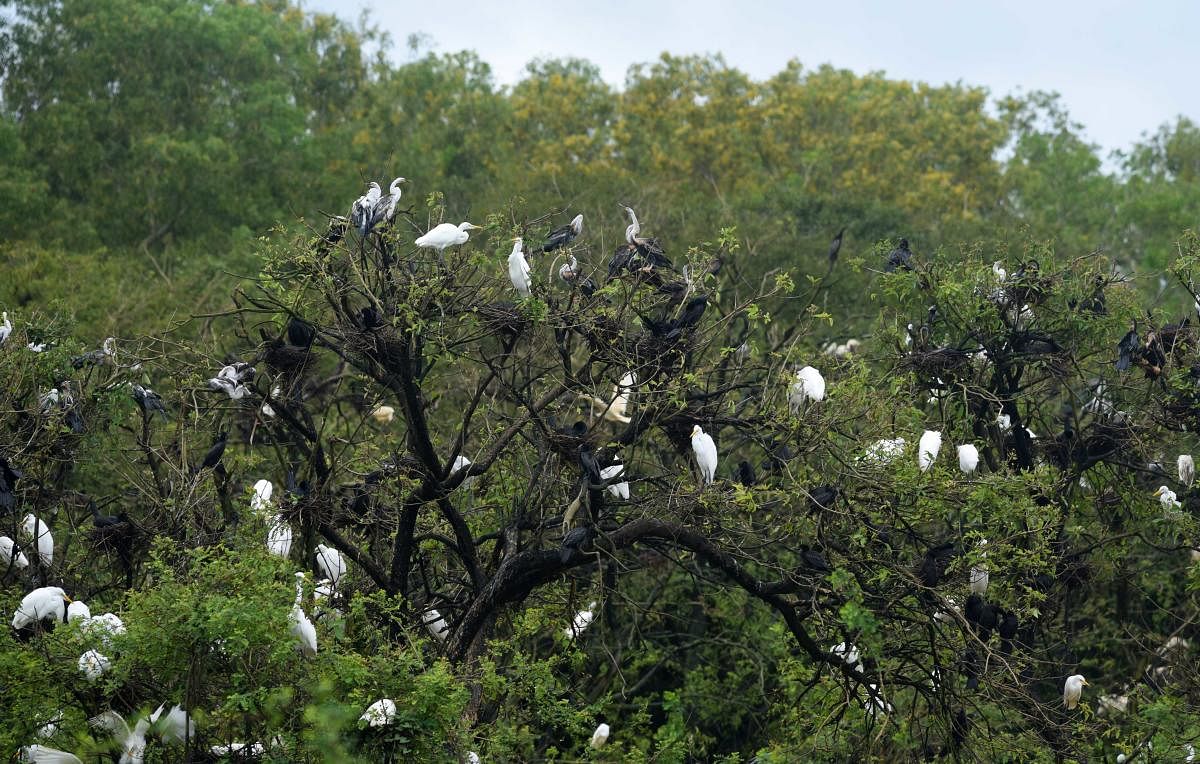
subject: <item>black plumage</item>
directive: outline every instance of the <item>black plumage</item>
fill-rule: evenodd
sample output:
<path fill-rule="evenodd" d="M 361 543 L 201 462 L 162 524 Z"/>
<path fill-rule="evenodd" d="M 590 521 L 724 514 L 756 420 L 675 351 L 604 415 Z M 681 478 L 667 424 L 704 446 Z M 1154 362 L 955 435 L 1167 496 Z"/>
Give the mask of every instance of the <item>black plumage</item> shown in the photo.
<path fill-rule="evenodd" d="M 105 528 L 115 526 L 125 521 L 120 516 L 102 515 L 94 501 L 89 501 L 88 507 L 92 515 L 93 521 L 93 525 L 97 528 Z"/>
<path fill-rule="evenodd" d="M 924 586 L 929 587 L 937 586 L 942 579 L 950 563 L 955 555 L 955 548 L 953 543 L 944 543 L 928 550 L 917 569 L 917 577 Z"/>
<path fill-rule="evenodd" d="M 161 414 L 164 419 L 168 418 L 167 412 L 159 395 L 150 388 L 144 388 L 139 385 L 135 384 L 132 387 L 132 396 L 145 415 L 149 417 L 157 413 Z"/>
<path fill-rule="evenodd" d="M 601 472 L 594 453 L 591 448 L 586 446 L 579 449 L 579 461 L 582 469 L 592 485 L 599 485 L 602 483 Z"/>
<path fill-rule="evenodd" d="M 702 316 L 707 306 L 707 297 L 701 295 L 689 301 L 685 306 L 679 318 L 665 321 L 657 321 L 641 315 L 641 320 L 653 336 L 665 339 L 674 339 L 678 337 L 686 330 L 696 325 Z"/>
<path fill-rule="evenodd" d="M 1000 616 L 997 630 L 1001 639 L 1001 652 L 1005 654 L 1011 653 L 1012 645 L 1012 641 L 1016 636 L 1019 630 L 1020 625 L 1015 613 L 1007 610 L 1002 610 Z"/>
<path fill-rule="evenodd" d="M 358 317 L 358 323 L 363 329 L 370 330 L 375 330 L 384 327 L 384 321 L 379 311 L 372 306 L 367 306 L 359 310 Z"/>
<path fill-rule="evenodd" d="M 571 243 L 582 231 L 583 215 L 579 214 L 568 224 L 552 230 L 545 241 L 542 246 L 542 251 L 548 253 Z"/>
<path fill-rule="evenodd" d="M 819 551 L 806 546 L 801 546 L 801 558 L 805 566 L 812 570 L 824 573 L 830 572 L 832 569 L 829 565 L 823 554 Z"/>
<path fill-rule="evenodd" d="M 221 431 L 206 454 L 200 466 L 197 470 L 208 468 L 215 468 L 220 462 L 226 447 L 228 434 L 224 431 Z"/>
<path fill-rule="evenodd" d="M 909 248 L 909 243 L 906 238 L 902 238 L 898 246 L 889 253 L 885 269 L 888 272 L 893 272 L 898 268 L 905 270 L 911 271 L 912 269 L 910 262 L 913 254 Z"/>
<path fill-rule="evenodd" d="M 828 253 L 828 260 L 831 267 L 836 261 L 839 254 L 843 239 L 845 228 L 843 227 L 833 239 L 830 245 Z"/>
<path fill-rule="evenodd" d="M 753 486 L 757 482 L 755 472 L 753 466 L 747 461 L 743 460 L 738 463 L 735 478 L 736 482 L 743 486 L 748 488 Z"/>
<path fill-rule="evenodd" d="M 832 486 L 827 485 L 823 485 L 815 488 L 809 492 L 809 501 L 808 503 L 810 511 L 819 511 L 831 509 L 838 495 L 838 489 Z"/>
<path fill-rule="evenodd" d="M 288 322 L 286 330 L 289 344 L 304 348 L 309 348 L 312 344 L 316 337 L 316 330 L 311 324 L 297 317 L 291 317 Z"/>
<path fill-rule="evenodd" d="M 1135 325 L 1129 332 L 1127 332 L 1119 342 L 1117 347 L 1118 357 L 1114 367 L 1119 371 L 1123 371 L 1128 370 L 1134 361 L 1140 347 L 1139 336 Z"/>
<path fill-rule="evenodd" d="M 585 551 L 591 544 L 595 534 L 593 526 L 589 525 L 584 525 L 573 529 L 564 535 L 560 555 L 560 562 L 565 563 L 569 562 L 576 553 Z"/>
<path fill-rule="evenodd" d="M 7 458 L 0 456 L 0 509 L 6 514 L 15 507 L 15 490 L 17 481 L 23 477 L 23 472 L 11 465 Z"/>

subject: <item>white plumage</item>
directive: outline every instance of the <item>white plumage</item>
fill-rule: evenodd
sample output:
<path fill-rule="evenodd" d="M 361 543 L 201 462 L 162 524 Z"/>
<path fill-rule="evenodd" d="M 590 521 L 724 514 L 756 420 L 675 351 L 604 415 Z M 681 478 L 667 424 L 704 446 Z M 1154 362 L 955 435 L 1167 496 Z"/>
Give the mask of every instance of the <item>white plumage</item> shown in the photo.
<path fill-rule="evenodd" d="M 317 637 L 315 627 L 301 607 L 301 601 L 303 594 L 303 581 L 306 575 L 302 572 L 296 572 L 296 598 L 289 617 L 291 634 L 296 638 L 299 650 L 307 657 L 314 657 L 317 652 Z"/>
<path fill-rule="evenodd" d="M 880 439 L 865 451 L 865 459 L 877 466 L 885 466 L 902 454 L 906 446 L 906 441 L 902 436 L 891 439 Z"/>
<path fill-rule="evenodd" d="M 82 764 L 82 760 L 74 754 L 38 744 L 33 744 L 22 749 L 22 760 L 34 764 Z"/>
<path fill-rule="evenodd" d="M 365 236 L 369 230 L 371 214 L 375 206 L 380 200 L 382 192 L 378 182 L 372 181 L 369 185 L 367 192 L 356 200 L 352 205 L 350 213 L 350 222 L 361 236 Z"/>
<path fill-rule="evenodd" d="M 146 734 L 149 729 L 150 724 L 148 720 L 144 718 L 138 720 L 131 731 L 123 717 L 114 711 L 108 710 L 90 720 L 91 725 L 106 729 L 119 744 L 122 752 L 118 764 L 140 764 L 144 761 L 146 744 Z"/>
<path fill-rule="evenodd" d="M 460 454 L 456 457 L 452 467 L 451 474 L 452 475 L 471 466 L 472 462 L 466 457 Z M 464 479 L 461 485 L 469 489 L 475 481 L 476 476 L 469 476 Z"/>
<path fill-rule="evenodd" d="M 985 595 L 989 584 L 989 572 L 986 560 L 986 551 L 980 551 L 980 561 L 973 566 L 970 572 L 969 581 L 969 588 L 970 592 L 981 596 Z M 981 549 L 987 546 L 987 539 L 983 539 L 978 543 Z"/>
<path fill-rule="evenodd" d="M 395 408 L 387 405 L 380 405 L 373 411 L 371 416 L 380 424 L 389 424 L 394 420 Z"/>
<path fill-rule="evenodd" d="M 860 654 L 859 650 L 853 643 L 841 642 L 830 648 L 829 652 L 835 656 L 841 659 L 847 664 L 853 666 L 859 662 Z"/>
<path fill-rule="evenodd" d="M 449 627 L 437 609 L 431 608 L 423 614 L 422 619 L 430 634 L 440 641 L 444 643 L 449 634 Z"/>
<path fill-rule="evenodd" d="M 250 504 L 252 511 L 257 512 L 263 511 L 270 505 L 273 492 L 273 485 L 270 480 L 260 479 L 253 485 L 253 493 Z"/>
<path fill-rule="evenodd" d="M 52 535 L 48 526 L 33 514 L 26 514 L 23 521 L 23 528 L 26 534 L 32 539 L 36 539 L 37 553 L 43 564 L 47 566 L 53 564 L 54 544 Z"/>
<path fill-rule="evenodd" d="M 78 668 L 86 676 L 89 681 L 94 681 L 99 678 L 107 671 L 111 668 L 111 661 L 104 655 L 93 649 L 89 650 L 82 654 L 78 660 Z"/>
<path fill-rule="evenodd" d="M 623 500 L 629 500 L 630 494 L 629 484 L 625 481 L 614 483 L 610 483 L 607 487 L 607 492 L 614 497 Z M 617 463 L 601 470 L 600 475 L 603 480 L 608 481 L 622 474 L 624 469 L 624 464 Z"/>
<path fill-rule="evenodd" d="M 125 634 L 126 628 L 121 618 L 113 613 L 104 613 L 81 621 L 81 630 L 90 637 L 98 639 L 106 649 L 111 649 L 113 642 L 113 637 Z"/>
<path fill-rule="evenodd" d="M 91 618 L 90 609 L 83 601 L 73 601 L 67 606 L 66 616 L 68 623 L 81 619 L 85 622 Z"/>
<path fill-rule="evenodd" d="M 289 556 L 293 538 L 292 529 L 280 516 L 276 516 L 267 534 L 266 544 L 269 552 L 274 555 L 285 558 Z"/>
<path fill-rule="evenodd" d="M 1193 458 L 1190 454 L 1180 454 L 1177 459 L 1177 468 L 1179 480 L 1187 487 L 1191 487 L 1195 477 L 1195 464 Z"/>
<path fill-rule="evenodd" d="M 317 565 L 324 577 L 329 578 L 335 588 L 347 569 L 347 565 L 339 551 L 324 544 L 318 544 L 315 553 Z"/>
<path fill-rule="evenodd" d="M 965 474 L 972 474 L 977 468 L 979 461 L 979 453 L 977 448 L 972 444 L 962 444 L 957 447 L 957 454 L 960 470 Z"/>
<path fill-rule="evenodd" d="M 13 327 L 8 318 L 7 311 L 0 313 L 0 345 L 4 344 L 12 333 Z"/>
<path fill-rule="evenodd" d="M 718 456 L 714 441 L 699 425 L 694 425 L 691 437 L 691 441 L 696 460 L 701 472 L 704 484 L 710 484 L 714 481 L 718 460 Z"/>
<path fill-rule="evenodd" d="M 531 290 L 530 268 L 522 250 L 522 239 L 518 237 L 514 242 L 514 246 L 508 258 L 508 272 L 513 286 L 522 297 L 530 297 Z"/>
<path fill-rule="evenodd" d="M 601 723 L 597 727 L 594 732 L 591 739 L 590 744 L 593 749 L 597 749 L 603 746 L 609 738 L 611 730 L 609 725 L 605 723 Z"/>
<path fill-rule="evenodd" d="M 149 717 L 150 722 L 161 739 L 166 743 L 182 744 L 195 734 L 195 723 L 188 715 L 184 708 L 176 704 L 164 715 L 165 703 L 159 706 Z"/>
<path fill-rule="evenodd" d="M 397 712 L 397 707 L 394 701 L 388 698 L 384 698 L 374 702 L 369 706 L 360 717 L 360 721 L 365 721 L 369 727 L 377 727 L 386 726 L 392 723 Z"/>
<path fill-rule="evenodd" d="M 592 600 L 585 609 L 578 611 L 573 617 L 571 625 L 564 630 L 568 639 L 573 639 L 583 633 L 594 619 L 597 603 Z"/>
<path fill-rule="evenodd" d="M 29 562 L 23 552 L 16 551 L 14 558 L 15 541 L 7 536 L 0 536 L 0 567 L 7 569 L 10 565 L 18 570 L 27 567 Z"/>
<path fill-rule="evenodd" d="M 922 472 L 926 471 L 932 466 L 938 455 L 942 441 L 942 436 L 940 432 L 927 430 L 922 435 L 919 441 L 918 450 L 918 464 Z"/>
<path fill-rule="evenodd" d="M 470 237 L 468 231 L 478 229 L 480 227 L 465 221 L 457 226 L 447 223 L 440 224 L 414 241 L 418 247 L 435 249 L 440 252 L 451 246 L 456 246 L 466 243 Z"/>
<path fill-rule="evenodd" d="M 63 622 L 65 615 L 66 606 L 68 599 L 64 590 L 59 587 L 40 587 L 29 592 L 22 600 L 14 614 L 11 625 L 15 629 L 21 629 L 40 621 L 52 618 L 56 622 Z"/>
<path fill-rule="evenodd" d="M 1164 510 L 1170 510 L 1181 507 L 1181 503 L 1177 499 L 1176 493 L 1166 486 L 1162 484 L 1153 495 L 1158 498 Z"/>
<path fill-rule="evenodd" d="M 825 380 L 819 371 L 811 366 L 805 366 L 796 372 L 796 378 L 789 389 L 789 402 L 793 411 L 800 407 L 808 400 L 819 402 L 824 400 L 826 388 Z"/>
<path fill-rule="evenodd" d="M 1088 682 L 1083 675 L 1077 674 L 1068 677 L 1065 682 L 1063 696 L 1064 705 L 1069 709 L 1073 709 L 1077 707 L 1084 686 L 1088 686 Z"/>
<path fill-rule="evenodd" d="M 398 177 L 390 183 L 388 196 L 382 197 L 372 205 L 367 226 L 368 232 L 379 224 L 390 222 L 394 215 L 396 206 L 401 196 L 400 184 L 406 182 L 406 178 Z"/>

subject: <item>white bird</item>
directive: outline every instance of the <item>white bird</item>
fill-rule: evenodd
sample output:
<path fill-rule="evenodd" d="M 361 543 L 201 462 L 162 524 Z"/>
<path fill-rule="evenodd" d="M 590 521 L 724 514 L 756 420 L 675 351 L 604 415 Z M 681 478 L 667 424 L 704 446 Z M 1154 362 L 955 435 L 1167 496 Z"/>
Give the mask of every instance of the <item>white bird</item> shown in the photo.
<path fill-rule="evenodd" d="M 789 402 L 793 412 L 809 400 L 819 402 L 824 400 L 826 387 L 825 380 L 818 370 L 811 366 L 805 366 L 796 372 L 796 378 L 789 389 Z"/>
<path fill-rule="evenodd" d="M 969 588 L 970 592 L 981 596 L 985 594 L 989 584 L 989 572 L 986 560 L 986 551 L 981 551 L 980 556 L 980 562 L 973 566 L 970 572 L 969 581 Z M 987 543 L 986 539 L 982 539 L 979 543 L 980 547 L 986 547 Z"/>
<path fill-rule="evenodd" d="M 700 469 L 704 484 L 711 484 L 715 478 L 718 461 L 718 456 L 714 441 L 699 425 L 694 425 L 691 437 L 691 442 L 697 463 Z"/>
<path fill-rule="evenodd" d="M 1077 674 L 1068 677 L 1065 682 L 1063 694 L 1063 699 L 1064 705 L 1069 709 L 1075 709 L 1080 699 L 1083 687 L 1089 684 L 1083 675 Z"/>
<path fill-rule="evenodd" d="M 324 544 L 318 544 L 315 555 L 317 565 L 324 577 L 329 578 L 335 588 L 340 578 L 346 573 L 347 565 L 339 551 Z"/>
<path fill-rule="evenodd" d="M 303 595 L 303 582 L 306 575 L 302 572 L 296 572 L 296 599 L 289 615 L 290 627 L 290 633 L 296 638 L 299 650 L 307 657 L 314 657 L 317 652 L 317 636 L 315 627 L 301 607 L 301 602 Z"/>
<path fill-rule="evenodd" d="M 5 310 L 0 316 L 0 345 L 3 345 L 7 340 L 13 331 L 13 327 L 8 318 L 7 312 Z"/>
<path fill-rule="evenodd" d="M 378 424 L 389 424 L 394 420 L 395 410 L 393 407 L 386 405 L 380 405 L 374 409 L 371 415 Z"/>
<path fill-rule="evenodd" d="M 15 542 L 9 536 L 0 536 L 0 566 L 6 569 L 10 566 L 20 569 L 27 567 L 29 562 L 26 556 L 21 552 L 17 550 L 14 557 Z"/>
<path fill-rule="evenodd" d="M 272 418 L 277 414 L 266 398 L 264 399 L 261 408 L 262 414 L 268 418 Z M 271 388 L 270 399 L 278 400 L 282 390 L 281 386 L 276 385 Z"/>
<path fill-rule="evenodd" d="M 87 651 L 80 656 L 78 660 L 78 669 L 83 672 L 89 681 L 94 681 L 111 668 L 111 661 L 104 655 L 93 649 Z"/>
<path fill-rule="evenodd" d="M 1165 485 L 1161 485 L 1156 491 L 1153 496 L 1158 498 L 1164 510 L 1170 510 L 1181 507 L 1181 503 L 1177 499 L 1175 492 L 1171 490 Z"/>
<path fill-rule="evenodd" d="M 513 250 L 508 257 L 508 272 L 513 286 L 522 297 L 530 297 L 531 290 L 530 268 L 522 250 L 523 240 L 519 237 L 514 240 Z"/>
<path fill-rule="evenodd" d="M 31 352 L 38 353 L 44 352 L 47 348 L 48 344 L 43 342 L 41 343 L 31 342 L 27 344 L 27 347 Z"/>
<path fill-rule="evenodd" d="M 932 466 L 938 455 L 942 441 L 942 434 L 938 431 L 934 431 L 926 430 L 922 435 L 919 441 L 918 448 L 918 464 L 922 472 L 926 471 Z"/>
<path fill-rule="evenodd" d="M 573 639 L 583 633 L 594 619 L 597 605 L 597 601 L 593 601 L 588 604 L 587 608 L 579 611 L 574 615 L 571 625 L 563 631 L 568 639 Z"/>
<path fill-rule="evenodd" d="M 36 733 L 37 737 L 44 739 L 52 738 L 58 732 L 59 726 L 64 720 L 64 712 L 60 709 L 47 721 L 38 727 Z"/>
<path fill-rule="evenodd" d="M 220 377 L 208 379 L 208 387 L 214 391 L 225 392 L 231 400 L 238 401 L 245 397 L 249 391 L 245 385 L 238 382 L 233 382 L 227 379 Z"/>
<path fill-rule="evenodd" d="M 123 717 L 110 709 L 91 719 L 90 723 L 94 726 L 100 727 L 108 731 L 119 744 L 122 752 L 119 762 L 123 764 L 141 764 L 144 760 L 146 744 L 146 734 L 149 729 L 150 724 L 148 720 L 144 718 L 138 720 L 131 731 Z"/>
<path fill-rule="evenodd" d="M 251 498 L 251 510 L 255 512 L 263 511 L 270 505 L 273 492 L 273 485 L 270 480 L 260 479 L 253 485 L 253 494 Z"/>
<path fill-rule="evenodd" d="M 382 192 L 378 183 L 373 181 L 368 184 L 368 191 L 353 202 L 349 216 L 351 224 L 358 231 L 360 235 L 365 237 L 368 232 L 372 211 L 381 198 Z"/>
<path fill-rule="evenodd" d="M 1004 282 L 1007 277 L 1007 272 L 1003 265 L 1002 261 L 995 261 L 992 266 L 993 273 L 997 282 Z"/>
<path fill-rule="evenodd" d="M 1124 714 L 1128 709 L 1129 701 L 1129 697 L 1125 695 L 1116 695 L 1106 694 L 1099 697 L 1099 704 L 1098 715 L 1110 714 Z"/>
<path fill-rule="evenodd" d="M 465 221 L 457 226 L 447 223 L 439 224 L 424 235 L 416 239 L 414 243 L 419 247 L 435 249 L 442 253 L 448 247 L 461 245 L 467 242 L 469 238 L 468 231 L 481 229 L 480 227 Z"/>
<path fill-rule="evenodd" d="M 394 701 L 388 698 L 384 698 L 371 704 L 360 717 L 359 721 L 365 721 L 369 727 L 377 727 L 386 726 L 392 723 L 397 712 L 397 707 Z"/>
<path fill-rule="evenodd" d="M 472 462 L 466 457 L 460 454 L 456 457 L 450 474 L 452 475 L 471 466 Z M 476 476 L 469 476 L 464 479 L 461 485 L 469 489 L 475 481 Z"/>
<path fill-rule="evenodd" d="M 401 196 L 400 184 L 405 183 L 406 179 L 402 177 L 397 177 L 390 183 L 388 196 L 378 199 L 372 206 L 366 228 L 367 233 L 377 226 L 391 221 L 394 215 L 397 204 Z"/>
<path fill-rule="evenodd" d="M 474 751 L 468 751 L 466 756 L 467 764 L 481 764 L 481 760 L 479 755 Z"/>
<path fill-rule="evenodd" d="M 240 742 L 232 742 L 227 744 L 214 745 L 210 747 L 210 753 L 219 756 L 228 756 L 236 754 L 251 760 L 258 759 L 265 755 L 266 749 L 264 745 L 260 742 L 256 742 L 252 744 L 248 744 Z"/>
<path fill-rule="evenodd" d="M 71 601 L 61 587 L 41 587 L 33 590 L 24 596 L 12 619 L 12 628 L 17 629 L 22 629 L 40 621 L 52 618 L 57 623 L 64 621 L 67 603 Z"/>
<path fill-rule="evenodd" d="M 167 743 L 184 744 L 187 738 L 195 736 L 195 724 L 182 706 L 175 704 L 164 716 L 165 703 L 163 703 L 150 715 L 149 719 L 153 728 L 162 740 Z"/>
<path fill-rule="evenodd" d="M 960 470 L 965 474 L 972 474 L 977 468 L 979 461 L 979 453 L 977 448 L 972 444 L 962 444 L 957 447 L 957 453 Z"/>
<path fill-rule="evenodd" d="M 629 500 L 630 494 L 629 484 L 625 481 L 608 484 L 606 491 L 615 498 L 625 500 Z M 624 469 L 624 464 L 618 463 L 605 468 L 600 471 L 600 475 L 603 480 L 608 481 L 622 474 Z"/>
<path fill-rule="evenodd" d="M 86 603 L 77 600 L 72 602 L 67 606 L 66 617 L 68 623 L 81 619 L 85 622 L 91 618 L 90 609 Z"/>
<path fill-rule="evenodd" d="M 38 744 L 23 747 L 21 760 L 33 764 L 83 764 L 81 759 L 74 754 Z"/>
<path fill-rule="evenodd" d="M 54 544 L 52 535 L 48 526 L 33 514 L 26 514 L 23 521 L 24 532 L 32 539 L 36 539 L 37 553 L 43 564 L 47 566 L 51 565 L 53 560 Z"/>
<path fill-rule="evenodd" d="M 1187 487 L 1191 487 L 1195 477 L 1195 464 L 1193 458 L 1190 454 L 1180 454 L 1177 459 L 1177 468 L 1179 480 Z"/>
<path fill-rule="evenodd" d="M 593 749 L 597 749 L 603 746 L 609 738 L 610 734 L 610 726 L 605 723 L 601 723 L 596 728 L 591 738 L 590 744 Z"/>
<path fill-rule="evenodd" d="M 269 552 L 274 555 L 285 558 L 289 556 L 293 538 L 291 527 L 277 515 L 268 531 L 266 543 Z"/>
<path fill-rule="evenodd" d="M 1008 434 L 1011 430 L 1011 418 L 1007 413 L 999 412 L 997 418 L 997 424 L 1002 434 Z"/>
<path fill-rule="evenodd" d="M 122 635 L 126 633 L 126 628 L 122 620 L 116 615 L 112 613 L 104 613 L 97 616 L 91 617 L 81 622 L 81 630 L 90 637 L 97 638 L 106 649 L 111 649 L 113 641 L 113 637 Z"/>
<path fill-rule="evenodd" d="M 881 439 L 868 448 L 865 454 L 866 460 L 878 466 L 885 466 L 902 454 L 906 446 L 906 441 L 902 436 L 891 439 Z"/>
<path fill-rule="evenodd" d="M 430 634 L 443 643 L 449 635 L 449 626 L 437 609 L 431 608 L 423 614 L 422 619 Z"/>

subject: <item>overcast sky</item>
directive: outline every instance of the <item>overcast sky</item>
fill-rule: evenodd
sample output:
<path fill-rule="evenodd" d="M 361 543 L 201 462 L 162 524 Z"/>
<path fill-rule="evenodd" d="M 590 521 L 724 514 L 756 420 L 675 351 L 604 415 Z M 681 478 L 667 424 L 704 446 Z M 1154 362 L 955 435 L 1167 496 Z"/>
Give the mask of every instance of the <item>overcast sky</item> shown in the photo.
<path fill-rule="evenodd" d="M 1200 122 L 1200 46 L 1194 41 L 1200 26 L 1200 2 L 1192 0 L 1149 2 L 1010 0 L 990 2 L 836 0 L 820 3 L 702 0 L 573 2 L 541 0 L 406 2 L 379 0 L 308 0 L 305 6 L 355 19 L 363 8 L 394 40 L 393 56 L 402 62 L 409 54 L 404 42 L 412 32 L 428 34 L 437 53 L 471 48 L 490 64 L 499 84 L 512 84 L 532 58 L 577 56 L 596 63 L 607 80 L 620 86 L 629 64 L 653 60 L 660 53 L 722 53 L 728 63 L 759 79 L 772 75 L 794 57 L 810 68 L 825 62 L 859 72 L 881 70 L 891 77 L 939 83 L 959 81 L 986 86 L 994 96 L 1025 89 L 1059 91 L 1075 120 L 1084 123 L 1088 139 L 1108 149 L 1126 148 L 1145 133 L 1181 114 Z"/>

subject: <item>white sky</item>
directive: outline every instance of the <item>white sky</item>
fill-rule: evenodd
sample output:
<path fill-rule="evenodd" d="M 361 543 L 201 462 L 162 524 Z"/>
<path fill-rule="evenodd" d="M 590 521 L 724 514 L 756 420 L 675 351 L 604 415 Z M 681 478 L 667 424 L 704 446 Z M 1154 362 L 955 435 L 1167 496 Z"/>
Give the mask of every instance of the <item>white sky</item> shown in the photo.
<path fill-rule="evenodd" d="M 1059 91 L 1073 118 L 1085 125 L 1088 139 L 1108 149 L 1126 148 L 1143 134 L 1182 114 L 1200 122 L 1200 0 L 1167 0 L 1142 2 L 1030 0 L 927 0 L 907 3 L 894 0 L 835 0 L 821 3 L 731 0 L 612 0 L 584 3 L 561 0 L 452 0 L 446 3 L 373 0 L 307 0 L 306 7 L 355 20 L 363 9 L 393 38 L 393 57 L 403 62 L 409 55 L 405 43 L 411 33 L 426 33 L 438 53 L 472 49 L 491 65 L 498 84 L 518 81 L 526 62 L 535 58 L 575 56 L 597 63 L 606 80 L 620 86 L 629 64 L 650 61 L 662 53 L 722 53 L 728 63 L 761 80 L 780 70 L 789 59 L 797 58 L 809 69 L 825 62 L 858 72 L 882 70 L 891 77 L 935 83 L 956 82 L 986 86 L 995 97 L 1019 90 Z"/>

